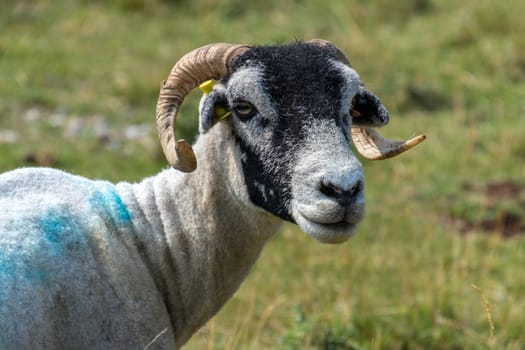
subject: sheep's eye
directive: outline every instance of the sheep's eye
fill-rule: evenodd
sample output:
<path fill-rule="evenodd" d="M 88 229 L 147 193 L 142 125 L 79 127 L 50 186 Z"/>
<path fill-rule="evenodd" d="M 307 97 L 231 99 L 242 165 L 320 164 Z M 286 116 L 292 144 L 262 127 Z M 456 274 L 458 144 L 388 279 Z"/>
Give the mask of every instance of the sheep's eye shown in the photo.
<path fill-rule="evenodd" d="M 234 103 L 233 108 L 233 109 L 237 115 L 241 118 L 248 118 L 253 116 L 256 112 L 256 110 L 254 106 L 250 103 L 246 101 L 239 101 Z"/>

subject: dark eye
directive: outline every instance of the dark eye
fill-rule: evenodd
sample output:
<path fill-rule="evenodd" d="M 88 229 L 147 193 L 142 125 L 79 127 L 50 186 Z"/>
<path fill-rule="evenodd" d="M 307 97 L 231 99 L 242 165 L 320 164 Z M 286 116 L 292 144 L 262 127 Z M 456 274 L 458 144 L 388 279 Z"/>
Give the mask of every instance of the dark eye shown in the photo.
<path fill-rule="evenodd" d="M 233 108 L 233 109 L 237 116 L 244 119 L 252 117 L 256 112 L 256 108 L 250 103 L 246 101 L 238 101 L 234 103 Z"/>

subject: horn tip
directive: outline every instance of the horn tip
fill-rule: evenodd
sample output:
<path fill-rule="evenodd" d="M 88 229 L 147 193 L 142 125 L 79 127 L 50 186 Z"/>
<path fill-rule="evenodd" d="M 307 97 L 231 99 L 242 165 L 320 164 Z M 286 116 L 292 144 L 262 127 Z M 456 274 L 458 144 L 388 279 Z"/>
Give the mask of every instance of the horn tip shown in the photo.
<path fill-rule="evenodd" d="M 424 134 L 420 134 L 422 135 L 419 135 L 410 139 L 411 140 L 406 141 L 406 145 L 410 148 L 411 148 L 419 144 L 425 140 L 426 139 L 426 135 Z"/>
<path fill-rule="evenodd" d="M 191 146 L 187 141 L 183 140 L 177 140 L 175 147 L 175 151 L 177 155 L 177 159 L 173 162 L 170 162 L 172 167 L 177 170 L 184 172 L 192 172 L 196 170 L 197 166 L 197 162 L 196 157 L 193 150 Z"/>

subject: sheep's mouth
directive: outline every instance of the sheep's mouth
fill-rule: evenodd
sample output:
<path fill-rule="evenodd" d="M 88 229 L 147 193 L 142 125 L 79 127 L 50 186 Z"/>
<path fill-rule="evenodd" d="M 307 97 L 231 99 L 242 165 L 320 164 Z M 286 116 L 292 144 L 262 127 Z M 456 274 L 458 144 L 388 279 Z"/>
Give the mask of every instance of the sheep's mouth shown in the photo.
<path fill-rule="evenodd" d="M 354 235 L 358 226 L 358 222 L 350 222 L 343 218 L 343 219 L 337 221 L 323 220 L 318 220 L 311 218 L 307 215 L 305 215 L 299 210 L 294 210 L 294 217 L 295 221 L 304 232 L 321 242 L 326 243 L 341 243 L 347 240 Z"/>
<path fill-rule="evenodd" d="M 294 220 L 304 232 L 321 242 L 326 243 L 341 243 L 353 236 L 356 231 L 359 222 L 363 219 L 365 211 L 364 199 L 359 198 L 351 204 L 340 203 L 323 195 L 316 200 L 304 199 L 301 201 L 293 201 L 291 213 Z"/>

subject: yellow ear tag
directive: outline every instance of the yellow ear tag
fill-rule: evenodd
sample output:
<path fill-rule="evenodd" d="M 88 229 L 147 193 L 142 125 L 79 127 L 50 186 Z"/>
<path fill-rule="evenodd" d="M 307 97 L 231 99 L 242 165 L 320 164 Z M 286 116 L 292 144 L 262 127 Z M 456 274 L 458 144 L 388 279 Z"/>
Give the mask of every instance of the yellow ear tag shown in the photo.
<path fill-rule="evenodd" d="M 209 94 L 213 89 L 213 82 L 212 80 L 208 80 L 199 85 L 199 89 L 205 94 Z"/>
<path fill-rule="evenodd" d="M 224 108 L 220 106 L 216 106 L 215 109 L 215 116 L 217 120 L 225 119 L 231 115 L 231 112 Z M 212 80 L 208 80 L 199 85 L 199 89 L 205 94 L 209 94 L 213 89 L 213 82 Z"/>

